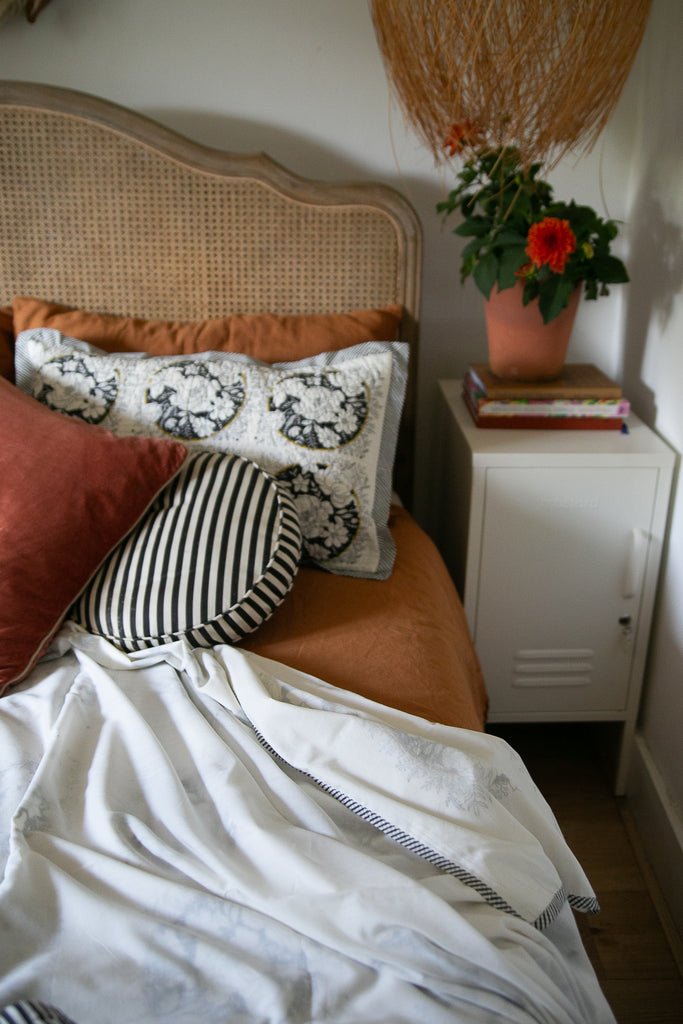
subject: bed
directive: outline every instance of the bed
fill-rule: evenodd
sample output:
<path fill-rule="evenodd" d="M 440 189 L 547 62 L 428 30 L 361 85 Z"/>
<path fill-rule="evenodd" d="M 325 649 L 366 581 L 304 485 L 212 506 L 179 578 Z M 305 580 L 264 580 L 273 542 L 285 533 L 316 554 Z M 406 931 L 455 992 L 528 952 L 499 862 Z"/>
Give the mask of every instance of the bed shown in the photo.
<path fill-rule="evenodd" d="M 0 475 L 0 1001 L 8 1020 L 147 1021 L 564 1021 L 613 1021 L 582 946 L 572 913 L 598 911 L 593 891 L 515 751 L 485 731 L 486 693 L 460 602 L 436 548 L 411 515 L 421 259 L 421 228 L 410 203 L 386 185 L 317 183 L 292 175 L 264 155 L 231 155 L 196 145 L 145 118 L 95 97 L 42 85 L 0 82 L 0 423 L 4 431 Z"/>

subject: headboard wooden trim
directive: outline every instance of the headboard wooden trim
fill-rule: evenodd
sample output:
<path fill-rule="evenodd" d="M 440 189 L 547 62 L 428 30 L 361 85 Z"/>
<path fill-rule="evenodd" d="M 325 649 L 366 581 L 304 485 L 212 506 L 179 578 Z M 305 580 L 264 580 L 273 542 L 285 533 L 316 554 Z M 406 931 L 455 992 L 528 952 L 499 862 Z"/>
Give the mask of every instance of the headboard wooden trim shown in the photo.
<path fill-rule="evenodd" d="M 0 305 L 21 293 L 94 311 L 173 320 L 195 320 L 235 313 L 326 313 L 399 304 L 405 309 L 400 336 L 411 345 L 411 380 L 402 445 L 413 433 L 421 274 L 421 226 L 413 208 L 394 188 L 372 183 L 333 184 L 297 177 L 264 154 L 231 154 L 194 143 L 146 117 L 99 98 L 71 90 L 30 83 L 0 82 Z"/>

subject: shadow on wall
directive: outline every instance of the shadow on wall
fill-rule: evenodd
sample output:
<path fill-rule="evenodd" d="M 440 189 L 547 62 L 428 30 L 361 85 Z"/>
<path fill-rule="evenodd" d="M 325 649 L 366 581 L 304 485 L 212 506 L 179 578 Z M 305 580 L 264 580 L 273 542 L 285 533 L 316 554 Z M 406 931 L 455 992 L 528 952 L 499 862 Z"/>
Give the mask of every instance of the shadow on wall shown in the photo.
<path fill-rule="evenodd" d="M 628 225 L 630 255 L 628 262 L 630 278 L 624 340 L 624 382 L 636 412 L 653 427 L 657 411 L 654 396 L 642 379 L 648 344 L 677 344 L 678 339 L 672 339 L 674 304 L 683 286 L 683 196 L 681 192 L 681 173 L 683 166 L 683 135 L 681 131 L 680 102 L 683 74 L 680 58 L 680 40 L 683 29 L 683 7 L 678 0 L 655 0 L 647 28 L 642 52 L 638 56 L 640 90 L 636 110 L 640 137 L 632 157 L 632 168 L 638 178 Z M 662 383 L 664 373 L 660 368 L 655 386 Z"/>
<path fill-rule="evenodd" d="M 660 198 L 652 190 L 648 175 L 644 175 L 639 194 L 633 208 L 629 265 L 630 282 L 628 290 L 624 356 L 624 375 L 635 410 L 650 426 L 654 425 L 656 417 L 655 395 L 642 379 L 643 366 L 650 328 L 654 327 L 659 335 L 665 332 L 672 316 L 674 301 L 683 288 L 683 227 L 668 218 Z"/>
<path fill-rule="evenodd" d="M 187 109 L 173 108 L 143 108 L 142 113 L 195 142 L 224 151 L 248 154 L 265 153 L 294 173 L 306 178 L 331 182 L 370 181 L 380 180 L 377 172 L 363 163 L 322 144 L 319 139 L 294 132 L 271 123 L 244 119 L 211 112 L 193 112 Z M 404 194 L 416 207 L 419 190 L 428 191 L 438 199 L 438 189 L 432 184 L 404 179 L 397 167 L 395 175 L 385 176 L 382 180 Z"/>

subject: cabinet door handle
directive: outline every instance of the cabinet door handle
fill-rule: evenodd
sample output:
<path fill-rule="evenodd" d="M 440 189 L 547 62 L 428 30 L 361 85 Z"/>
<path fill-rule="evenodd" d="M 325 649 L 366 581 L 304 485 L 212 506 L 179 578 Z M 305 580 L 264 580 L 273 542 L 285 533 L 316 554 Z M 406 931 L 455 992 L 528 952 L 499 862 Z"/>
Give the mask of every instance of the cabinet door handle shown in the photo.
<path fill-rule="evenodd" d="M 649 534 L 641 528 L 636 527 L 631 530 L 629 549 L 624 577 L 622 594 L 623 598 L 633 598 L 640 592 L 645 565 Z"/>

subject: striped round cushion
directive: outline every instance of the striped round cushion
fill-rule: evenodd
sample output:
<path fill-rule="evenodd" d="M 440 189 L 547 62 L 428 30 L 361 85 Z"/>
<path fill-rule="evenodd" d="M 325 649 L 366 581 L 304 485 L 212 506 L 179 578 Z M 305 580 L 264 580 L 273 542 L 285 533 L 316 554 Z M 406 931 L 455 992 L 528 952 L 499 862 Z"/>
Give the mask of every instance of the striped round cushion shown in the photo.
<path fill-rule="evenodd" d="M 185 638 L 193 647 L 235 642 L 265 621 L 289 592 L 300 563 L 302 540 L 300 526 L 292 500 L 273 478 L 244 457 L 202 451 L 189 457 L 174 479 L 165 487 L 134 530 L 114 549 L 71 609 L 71 617 L 88 630 L 101 635 L 128 652 Z"/>

